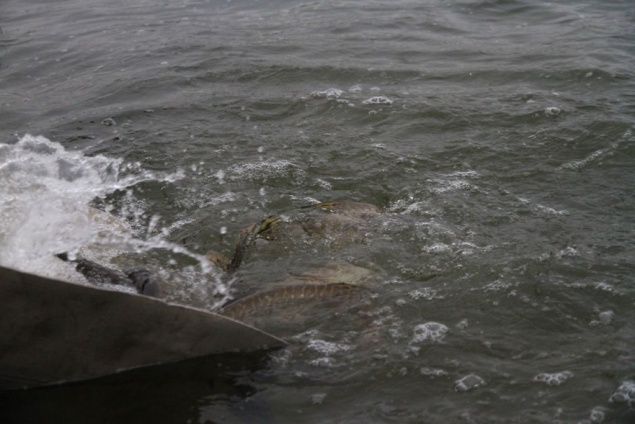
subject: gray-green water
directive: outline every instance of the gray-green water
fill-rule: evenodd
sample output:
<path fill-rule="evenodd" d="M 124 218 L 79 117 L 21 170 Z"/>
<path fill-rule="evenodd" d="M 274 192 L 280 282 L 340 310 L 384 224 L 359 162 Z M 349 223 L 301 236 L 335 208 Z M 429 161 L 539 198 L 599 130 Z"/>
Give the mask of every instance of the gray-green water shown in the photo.
<path fill-rule="evenodd" d="M 335 252 L 318 245 L 250 258 L 233 281 L 221 274 L 204 281 L 194 259 L 178 254 L 142 251 L 135 254 L 173 281 L 173 299 L 210 308 L 217 281 L 234 284 L 301 271 L 321 260 L 344 259 L 380 274 L 374 316 L 387 334 L 376 346 L 355 346 L 351 333 L 311 331 L 295 338 L 295 348 L 275 358 L 269 371 L 246 378 L 257 390 L 248 398 L 229 398 L 200 391 L 164 388 L 160 399 L 130 399 L 128 404 L 99 405 L 106 409 L 144 415 L 134 405 L 153 405 L 173 422 L 334 422 L 481 423 L 500 422 L 625 423 L 635 421 L 635 283 L 633 257 L 635 230 L 635 9 L 631 1 L 392 1 L 64 1 L 4 0 L 0 6 L 0 174 L 2 216 L 0 262 L 43 274 L 49 271 L 47 241 L 59 249 L 64 233 L 48 210 L 65 211 L 69 202 L 94 199 L 132 225 L 137 239 L 184 245 L 191 252 L 228 251 L 238 230 L 270 213 L 288 210 L 314 202 L 344 197 L 381 206 L 383 219 L 357 243 Z M 49 189 L 43 173 L 29 168 L 39 157 L 46 164 L 52 147 L 23 147 L 25 134 L 43 135 L 66 151 L 52 154 L 53 161 L 76 164 Z M 98 154 L 112 161 L 94 182 L 81 174 L 101 165 Z M 58 209 L 54 204 L 60 196 L 71 199 Z M 72 413 L 74 399 L 60 399 Z M 84 196 L 74 196 L 80 181 Z"/>

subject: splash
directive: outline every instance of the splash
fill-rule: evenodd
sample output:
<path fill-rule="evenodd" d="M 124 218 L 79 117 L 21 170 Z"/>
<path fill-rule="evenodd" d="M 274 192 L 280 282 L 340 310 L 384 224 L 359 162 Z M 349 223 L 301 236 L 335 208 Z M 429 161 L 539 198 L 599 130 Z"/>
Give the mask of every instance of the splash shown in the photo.
<path fill-rule="evenodd" d="M 160 235 L 146 240 L 139 240 L 133 237 L 132 229 L 127 222 L 108 213 L 89 206 L 93 202 L 117 191 L 129 192 L 130 188 L 144 181 L 156 181 L 173 182 L 184 177 L 182 172 L 168 173 L 157 173 L 145 170 L 137 163 L 126 163 L 121 159 L 102 156 L 86 156 L 80 152 L 67 150 L 61 145 L 41 136 L 25 135 L 13 144 L 0 144 L 0 265 L 32 273 L 75 282 L 84 281 L 71 267 L 54 257 L 59 252 L 82 252 L 105 258 L 114 251 L 146 252 L 152 249 L 162 249 L 192 257 L 199 262 L 203 273 L 210 273 L 212 265 L 203 257 L 162 239 Z M 156 226 L 159 219 L 154 219 L 150 224 Z M 131 203 L 130 208 L 143 208 Z M 134 213 L 143 214 L 148 211 L 139 210 Z"/>
<path fill-rule="evenodd" d="M 62 146 L 43 137 L 25 135 L 15 144 L 0 144 L 0 226 L 0 264 L 24 271 L 37 273 L 57 278 L 60 267 L 51 259 L 53 254 L 76 248 L 93 238 L 88 206 L 89 202 L 96 197 L 101 197 L 120 186 L 118 179 L 118 171 L 122 165 L 122 161 L 101 156 L 86 157 L 76 152 L 67 152 Z"/>

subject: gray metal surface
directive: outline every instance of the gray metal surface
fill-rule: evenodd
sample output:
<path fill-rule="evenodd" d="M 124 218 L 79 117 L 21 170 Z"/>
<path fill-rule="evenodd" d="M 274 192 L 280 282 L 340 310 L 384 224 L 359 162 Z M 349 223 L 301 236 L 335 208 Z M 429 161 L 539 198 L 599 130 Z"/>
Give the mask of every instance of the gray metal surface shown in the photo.
<path fill-rule="evenodd" d="M 64 381 L 75 381 L 93 378 L 144 366 L 169 363 L 206 355 L 236 352 L 251 352 L 285 347 L 285 342 L 259 330 L 223 316 L 135 294 L 112 291 L 55 280 L 0 267 L 0 389 L 23 387 L 34 387 Z"/>

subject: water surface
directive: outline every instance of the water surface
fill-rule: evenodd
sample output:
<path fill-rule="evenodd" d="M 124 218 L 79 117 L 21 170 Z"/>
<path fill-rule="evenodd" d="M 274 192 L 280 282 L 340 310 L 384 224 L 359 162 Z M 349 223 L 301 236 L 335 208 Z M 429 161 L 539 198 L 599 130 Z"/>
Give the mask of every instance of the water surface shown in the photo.
<path fill-rule="evenodd" d="M 134 241 L 112 244 L 99 254 L 115 263 L 142 261 L 170 280 L 170 299 L 210 309 L 240 285 L 302 271 L 326 261 L 344 260 L 372 270 L 376 278 L 373 324 L 384 330 L 382 341 L 370 346 L 355 342 L 364 329 L 300 332 L 293 340 L 294 348 L 275 357 L 268 371 L 244 378 L 253 390 L 234 396 L 176 387 L 155 393 L 157 408 L 170 410 L 170 422 L 560 422 L 627 423 L 635 419 L 634 315 L 635 105 L 635 16 L 630 1 L 354 1 L 29 1 L 6 0 L 1 5 L 0 55 L 0 263 L 33 272 L 78 279 L 50 256 L 61 248 L 74 249 L 94 238 L 92 223 L 82 218 L 89 203 L 119 218 Z M 342 198 L 377 204 L 383 214 L 357 243 L 332 251 L 322 244 L 252 256 L 234 278 L 199 264 L 207 250 L 230 251 L 237 231 L 269 214 L 287 211 L 315 202 Z M 134 399 L 68 409 L 83 412 L 134 410 Z"/>

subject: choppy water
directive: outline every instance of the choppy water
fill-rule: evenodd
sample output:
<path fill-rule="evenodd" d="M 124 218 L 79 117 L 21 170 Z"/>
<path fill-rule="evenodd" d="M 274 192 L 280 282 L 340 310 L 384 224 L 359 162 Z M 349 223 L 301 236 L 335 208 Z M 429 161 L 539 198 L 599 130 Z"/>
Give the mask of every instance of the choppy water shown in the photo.
<path fill-rule="evenodd" d="M 353 333 L 309 331 L 294 337 L 295 348 L 276 356 L 269 371 L 249 378 L 258 390 L 246 399 L 166 389 L 154 405 L 174 422 L 502 422 L 623 423 L 635 421 L 635 268 L 633 264 L 635 242 L 635 9 L 629 0 L 619 1 L 331 1 L 66 1 L 4 0 L 0 6 L 0 263 L 33 272 L 77 279 L 50 254 L 92 243 L 102 256 L 129 262 L 141 260 L 171 281 L 171 299 L 210 308 L 242 280 L 271 279 L 312 265 L 318 257 L 347 260 L 373 270 L 379 280 L 374 318 L 387 334 L 378 345 L 359 347 Z M 252 258 L 234 280 L 210 268 L 200 256 L 210 249 L 228 251 L 238 230 L 269 214 L 338 197 L 373 203 L 383 208 L 382 220 L 360 243 L 338 251 L 306 249 Z M 88 203 L 121 218 L 106 237 L 85 214 Z"/>

